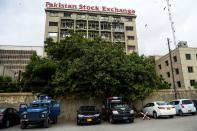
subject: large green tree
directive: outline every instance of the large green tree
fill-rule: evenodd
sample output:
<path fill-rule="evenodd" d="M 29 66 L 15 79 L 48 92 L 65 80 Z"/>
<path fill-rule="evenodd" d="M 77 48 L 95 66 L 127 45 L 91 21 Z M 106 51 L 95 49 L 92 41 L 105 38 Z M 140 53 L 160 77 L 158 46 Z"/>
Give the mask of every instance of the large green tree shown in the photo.
<path fill-rule="evenodd" d="M 112 43 L 104 41 L 99 38 L 93 40 L 84 38 L 79 34 L 74 34 L 58 43 L 54 43 L 49 37 L 45 43 L 45 50 L 47 53 L 48 58 L 37 58 L 39 57 L 32 58 L 32 62 L 28 65 L 25 79 L 28 80 L 30 77 L 30 81 L 39 81 L 43 80 L 48 81 L 43 88 L 39 88 L 39 91 L 49 91 L 53 94 L 58 95 L 65 95 L 69 94 L 87 97 L 92 96 L 101 96 L 103 97 L 115 95 L 121 95 L 125 97 L 130 100 L 134 100 L 141 99 L 145 98 L 149 93 L 155 89 L 162 87 L 167 87 L 163 80 L 158 77 L 155 72 L 153 62 L 148 58 L 144 56 L 140 56 L 135 53 L 129 55 L 125 55 L 124 48 L 121 43 Z"/>

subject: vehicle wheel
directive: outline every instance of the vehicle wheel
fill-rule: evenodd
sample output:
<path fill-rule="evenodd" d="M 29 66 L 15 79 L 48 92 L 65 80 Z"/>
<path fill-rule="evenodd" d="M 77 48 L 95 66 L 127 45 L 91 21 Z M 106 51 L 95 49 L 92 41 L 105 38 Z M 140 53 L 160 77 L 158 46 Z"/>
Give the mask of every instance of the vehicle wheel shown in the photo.
<path fill-rule="evenodd" d="M 179 116 L 184 116 L 183 112 L 180 110 L 179 111 Z"/>
<path fill-rule="evenodd" d="M 10 121 L 8 120 L 5 121 L 5 126 L 6 128 L 10 127 Z"/>
<path fill-rule="evenodd" d="M 27 124 L 25 122 L 21 122 L 21 127 L 20 125 L 21 129 L 23 129 L 27 128 Z"/>
<path fill-rule="evenodd" d="M 153 118 L 157 119 L 157 114 L 154 110 L 153 114 Z"/>
<path fill-rule="evenodd" d="M 112 125 L 114 122 L 113 118 L 114 117 L 110 116 L 109 121 Z"/>
<path fill-rule="evenodd" d="M 48 128 L 50 125 L 50 121 L 48 117 L 45 121 L 44 119 L 43 127 L 44 125 L 44 128 Z"/>
<path fill-rule="evenodd" d="M 168 117 L 172 118 L 175 116 L 171 115 Z"/>
<path fill-rule="evenodd" d="M 195 112 L 193 112 L 192 115 L 195 115 Z"/>

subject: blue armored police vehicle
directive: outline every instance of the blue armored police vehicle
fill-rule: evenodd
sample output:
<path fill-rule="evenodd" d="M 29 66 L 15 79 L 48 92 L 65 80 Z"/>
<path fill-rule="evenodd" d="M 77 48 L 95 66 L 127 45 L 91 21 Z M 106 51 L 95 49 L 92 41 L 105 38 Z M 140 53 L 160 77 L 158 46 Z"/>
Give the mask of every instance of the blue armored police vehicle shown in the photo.
<path fill-rule="evenodd" d="M 49 127 L 51 123 L 57 123 L 57 119 L 60 114 L 60 105 L 57 101 L 52 99 L 49 97 L 45 95 L 41 95 L 37 100 L 32 101 L 29 105 L 25 104 L 21 104 L 19 108 L 19 111 L 21 115 L 21 129 L 23 129 L 27 128 L 28 125 L 33 124 L 37 124 L 41 125 L 46 128 L 48 128 Z"/>

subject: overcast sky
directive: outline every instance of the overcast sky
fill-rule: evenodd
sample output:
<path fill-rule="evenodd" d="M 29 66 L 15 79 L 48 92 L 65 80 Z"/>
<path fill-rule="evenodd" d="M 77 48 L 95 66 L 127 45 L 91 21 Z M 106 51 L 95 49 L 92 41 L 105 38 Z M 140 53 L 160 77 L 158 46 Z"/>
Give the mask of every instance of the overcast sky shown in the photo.
<path fill-rule="evenodd" d="M 166 39 L 168 37 L 172 39 L 172 33 L 169 21 L 168 13 L 166 9 L 164 10 L 166 6 L 166 0 L 0 0 L 0 45 L 15 45 L 38 46 L 43 46 L 44 37 L 45 19 L 45 12 L 44 10 L 46 1 L 53 2 L 59 2 L 67 4 L 77 4 L 93 5 L 113 7 L 132 9 L 136 10 L 137 19 L 136 20 L 139 51 L 140 54 L 151 55 L 162 55 L 168 52 L 167 44 Z M 187 41 L 190 47 L 197 47 L 197 0 L 170 0 L 173 19 L 175 24 L 176 36 L 177 41 Z M 174 44 L 172 42 L 170 47 L 174 48 Z"/>

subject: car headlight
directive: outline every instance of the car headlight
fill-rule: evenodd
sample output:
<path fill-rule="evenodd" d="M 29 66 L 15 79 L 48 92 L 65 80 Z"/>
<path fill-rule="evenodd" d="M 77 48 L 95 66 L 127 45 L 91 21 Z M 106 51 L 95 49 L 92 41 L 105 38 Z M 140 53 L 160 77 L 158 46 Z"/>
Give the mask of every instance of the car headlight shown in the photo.
<path fill-rule="evenodd" d="M 130 110 L 130 114 L 134 114 L 134 110 Z"/>
<path fill-rule="evenodd" d="M 42 119 L 43 118 L 46 117 L 48 112 L 47 111 L 43 111 L 41 114 Z"/>
<path fill-rule="evenodd" d="M 93 116 L 98 117 L 100 116 L 100 114 L 96 114 Z"/>
<path fill-rule="evenodd" d="M 119 114 L 118 111 L 115 110 L 111 112 L 114 114 Z"/>
<path fill-rule="evenodd" d="M 79 118 L 84 117 L 84 115 L 78 114 L 78 117 L 81 117 Z"/>

